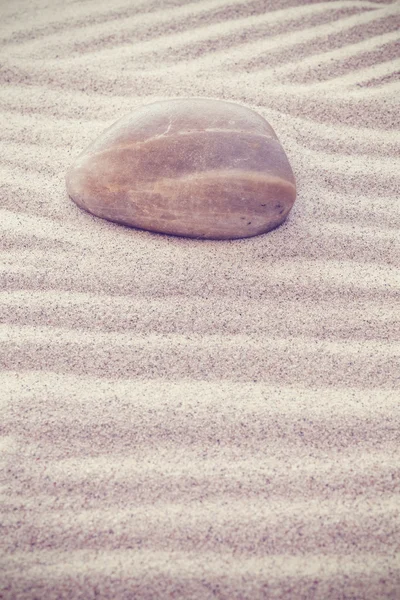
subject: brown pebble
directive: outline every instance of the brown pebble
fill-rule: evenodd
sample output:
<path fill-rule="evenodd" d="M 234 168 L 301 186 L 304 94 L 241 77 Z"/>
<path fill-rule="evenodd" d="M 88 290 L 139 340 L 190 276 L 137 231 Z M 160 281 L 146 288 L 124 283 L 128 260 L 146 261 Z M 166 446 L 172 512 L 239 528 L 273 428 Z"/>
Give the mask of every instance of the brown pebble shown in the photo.
<path fill-rule="evenodd" d="M 293 205 L 296 195 L 295 179 L 286 155 L 274 131 L 264 118 L 248 108 L 229 102 L 207 99 L 190 98 L 157 102 L 141 107 L 132 114 L 121 119 L 109 128 L 79 156 L 68 172 L 66 178 L 68 194 L 78 205 L 94 215 L 115 222 L 155 232 L 206 239 L 224 239 L 248 237 L 266 232 L 280 225 L 286 218 Z"/>

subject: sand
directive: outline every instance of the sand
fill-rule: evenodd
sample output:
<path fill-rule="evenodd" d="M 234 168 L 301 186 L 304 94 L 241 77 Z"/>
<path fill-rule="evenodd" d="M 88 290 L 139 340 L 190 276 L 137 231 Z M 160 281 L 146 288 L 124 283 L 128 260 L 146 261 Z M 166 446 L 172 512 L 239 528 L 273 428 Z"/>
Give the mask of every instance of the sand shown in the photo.
<path fill-rule="evenodd" d="M 210 0 L 199 1 L 81 0 L 1 1 L 0 173 L 1 257 L 0 326 L 1 518 L 0 595 L 4 600 L 178 599 L 394 600 L 400 597 L 399 515 L 400 264 L 399 151 L 399 4 L 390 1 Z M 258 111 L 276 129 L 298 180 L 298 198 L 286 224 L 270 233 L 249 239 L 224 242 L 191 240 L 130 229 L 97 219 L 80 210 L 65 194 L 64 173 L 77 154 L 106 127 L 145 102 L 183 96 L 213 97 L 238 102 Z"/>

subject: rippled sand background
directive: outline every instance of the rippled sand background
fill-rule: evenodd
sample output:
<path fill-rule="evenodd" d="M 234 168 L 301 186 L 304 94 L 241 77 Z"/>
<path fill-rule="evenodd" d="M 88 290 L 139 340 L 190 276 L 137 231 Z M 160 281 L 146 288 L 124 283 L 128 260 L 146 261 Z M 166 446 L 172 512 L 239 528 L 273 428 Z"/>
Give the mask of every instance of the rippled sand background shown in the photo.
<path fill-rule="evenodd" d="M 2 516 L 0 589 L 5 600 L 184 599 L 396 600 L 400 597 L 399 511 L 400 505 L 400 311 L 399 102 L 399 44 L 400 4 L 391 1 L 207 0 L 192 1 L 72 0 L 1 1 L 0 133 L 1 323 L 1 418 Z M 297 175 L 299 198 L 286 224 L 265 236 L 230 242 L 198 241 L 158 235 L 106 223 L 79 210 L 65 195 L 64 172 L 76 155 L 109 124 L 147 101 L 185 95 L 216 97 L 240 102 L 260 112 L 276 129 Z"/>

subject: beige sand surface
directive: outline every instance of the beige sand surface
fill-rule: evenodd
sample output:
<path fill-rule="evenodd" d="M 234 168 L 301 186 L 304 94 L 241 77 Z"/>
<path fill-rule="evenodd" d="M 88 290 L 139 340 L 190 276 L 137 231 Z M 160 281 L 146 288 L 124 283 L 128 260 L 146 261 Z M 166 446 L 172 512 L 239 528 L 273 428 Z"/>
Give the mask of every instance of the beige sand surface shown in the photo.
<path fill-rule="evenodd" d="M 400 226 L 399 49 L 400 4 L 389 1 L 345 0 L 312 3 L 299 0 L 0 0 L 0 205 L 1 252 L 0 331 L 1 517 L 0 598 L 8 600 L 194 599 L 377 600 L 400 598 L 399 510 L 400 506 Z M 84 213 L 66 197 L 63 174 L 75 156 L 110 123 L 148 101 L 190 95 L 222 98 L 242 103 L 260 112 L 277 131 L 297 176 L 299 197 L 287 223 L 267 235 L 230 242 L 200 241 L 158 235 L 114 225 Z"/>

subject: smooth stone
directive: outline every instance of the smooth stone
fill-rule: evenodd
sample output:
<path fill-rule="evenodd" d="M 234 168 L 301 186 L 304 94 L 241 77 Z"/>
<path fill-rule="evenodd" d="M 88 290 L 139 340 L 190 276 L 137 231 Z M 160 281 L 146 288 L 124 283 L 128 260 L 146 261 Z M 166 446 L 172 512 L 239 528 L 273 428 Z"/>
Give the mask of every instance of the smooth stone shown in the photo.
<path fill-rule="evenodd" d="M 119 120 L 107 130 L 79 156 L 68 172 L 66 178 L 68 195 L 81 207 L 96 216 L 126 225 L 165 234 L 208 239 L 227 239 L 248 237 L 267 232 L 281 224 L 286 218 L 293 205 L 296 195 L 295 179 L 287 157 L 274 131 L 265 119 L 252 110 L 234 103 L 216 100 L 196 98 L 186 98 L 152 103 Z"/>

